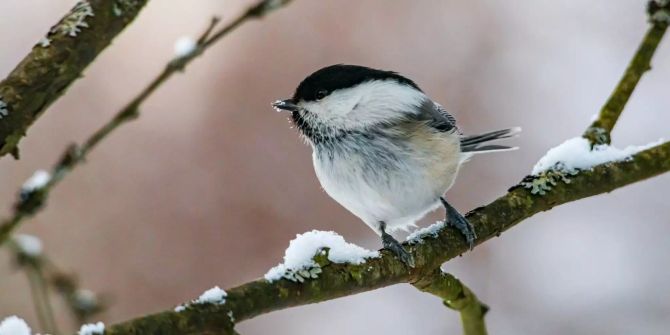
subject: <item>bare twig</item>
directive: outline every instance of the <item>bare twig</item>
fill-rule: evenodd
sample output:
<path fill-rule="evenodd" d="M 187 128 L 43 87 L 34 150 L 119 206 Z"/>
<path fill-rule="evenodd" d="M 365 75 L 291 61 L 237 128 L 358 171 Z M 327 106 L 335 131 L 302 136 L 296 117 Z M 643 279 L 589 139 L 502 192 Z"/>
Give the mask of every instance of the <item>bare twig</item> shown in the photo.
<path fill-rule="evenodd" d="M 490 308 L 480 301 L 472 291 L 459 280 L 452 275 L 444 272 L 438 268 L 432 273 L 423 277 L 412 285 L 423 291 L 435 295 L 443 300 L 444 305 L 452 309 L 460 312 L 464 335 L 486 335 L 487 333 L 484 317 Z"/>
<path fill-rule="evenodd" d="M 77 276 L 59 270 L 43 252 L 32 253 L 24 249 L 15 241 L 10 241 L 7 246 L 14 254 L 16 262 L 20 268 L 24 269 L 29 280 L 35 307 L 41 327 L 50 334 L 59 334 L 55 319 L 49 293 L 51 288 L 57 293 L 61 295 L 78 325 L 86 322 L 88 318 L 102 311 L 107 307 L 103 300 L 93 292 L 80 288 Z"/>
<path fill-rule="evenodd" d="M 10 247 L 15 253 L 15 258 L 19 267 L 23 268 L 28 280 L 35 310 L 40 326 L 45 333 L 55 334 L 59 334 L 49 294 L 49 289 L 46 282 L 42 266 L 41 257 L 31 253 L 19 246 L 17 242 L 11 240 Z"/>
<path fill-rule="evenodd" d="M 183 70 L 187 65 L 215 43 L 246 21 L 262 17 L 271 11 L 288 4 L 291 0 L 263 0 L 248 9 L 240 16 L 217 31 L 212 30 L 219 21 L 215 17 L 209 26 L 198 40 L 199 42 L 194 50 L 189 54 L 173 59 L 157 77 L 107 123 L 90 136 L 81 146 L 72 145 L 65 151 L 60 160 L 52 169 L 52 177 L 47 184 L 31 192 L 25 193 L 15 206 L 13 215 L 1 221 L 0 228 L 0 245 L 4 242 L 15 228 L 25 219 L 32 216 L 42 208 L 49 193 L 73 168 L 84 161 L 86 157 L 103 139 L 120 126 L 137 118 L 139 114 L 139 107 L 153 92 L 176 73 Z"/>
<path fill-rule="evenodd" d="M 619 82 L 609 98 L 600 111 L 597 117 L 586 130 L 583 137 L 589 140 L 593 145 L 602 144 L 609 144 L 611 141 L 611 132 L 629 99 L 640 80 L 643 74 L 651 68 L 650 62 L 659 44 L 667 29 L 670 16 L 670 4 L 666 1 L 651 0 L 648 6 L 651 26 L 646 33 L 641 43 Z"/>

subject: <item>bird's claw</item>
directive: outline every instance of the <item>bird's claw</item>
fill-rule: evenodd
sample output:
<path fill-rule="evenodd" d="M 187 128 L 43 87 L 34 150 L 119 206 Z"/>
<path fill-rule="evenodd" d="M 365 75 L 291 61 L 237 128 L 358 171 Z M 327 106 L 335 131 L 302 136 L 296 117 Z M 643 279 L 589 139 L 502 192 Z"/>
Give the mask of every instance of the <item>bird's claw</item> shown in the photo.
<path fill-rule="evenodd" d="M 462 215 L 454 208 L 450 205 L 443 199 L 441 199 L 444 206 L 446 210 L 446 222 L 449 227 L 453 227 L 459 230 L 459 231 L 464 237 L 469 246 L 469 250 L 473 250 L 475 241 L 477 237 L 475 230 L 471 223 Z"/>
<path fill-rule="evenodd" d="M 400 243 L 390 235 L 386 233 L 382 233 L 382 239 L 383 247 L 389 250 L 394 254 L 406 265 L 412 268 L 416 267 L 415 266 L 415 262 L 413 257 L 410 253 L 406 251 Z"/>
<path fill-rule="evenodd" d="M 474 243 L 477 237 L 474 228 L 470 222 L 466 219 L 459 215 L 461 217 L 451 217 L 447 216 L 447 225 L 455 228 L 459 230 L 459 231 L 464 237 L 469 247 L 470 252 L 474 247 Z"/>

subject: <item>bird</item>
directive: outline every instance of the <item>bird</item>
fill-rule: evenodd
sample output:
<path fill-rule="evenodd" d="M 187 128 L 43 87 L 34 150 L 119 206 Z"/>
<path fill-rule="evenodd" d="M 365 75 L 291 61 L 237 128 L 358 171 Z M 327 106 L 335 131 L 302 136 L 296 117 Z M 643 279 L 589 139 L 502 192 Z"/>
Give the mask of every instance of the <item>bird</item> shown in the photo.
<path fill-rule="evenodd" d="M 415 267 L 415 259 L 391 234 L 399 229 L 406 230 L 427 214 L 441 206 L 445 208 L 445 220 L 448 225 L 459 230 L 472 251 L 477 236 L 473 225 L 447 201 L 445 194 L 452 186 L 463 163 L 476 154 L 513 150 L 517 148 L 489 143 L 517 135 L 521 129 L 517 127 L 504 129 L 476 135 L 463 136 L 456 123 L 456 119 L 439 104 L 430 99 L 414 81 L 396 72 L 355 65 L 336 64 L 319 69 L 301 81 L 290 99 L 277 100 L 271 104 L 277 111 L 290 112 L 289 118 L 312 149 L 312 157 L 315 173 L 323 189 L 334 200 L 360 219 L 381 237 L 383 247 L 389 250 L 407 266 Z"/>

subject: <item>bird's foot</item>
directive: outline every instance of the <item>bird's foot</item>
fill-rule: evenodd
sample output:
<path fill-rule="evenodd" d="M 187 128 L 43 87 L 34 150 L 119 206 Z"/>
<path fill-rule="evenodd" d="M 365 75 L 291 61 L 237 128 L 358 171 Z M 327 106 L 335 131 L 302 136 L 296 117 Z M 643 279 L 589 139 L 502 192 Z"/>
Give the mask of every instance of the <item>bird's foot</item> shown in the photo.
<path fill-rule="evenodd" d="M 440 199 L 446 210 L 446 222 L 448 226 L 458 229 L 465 238 L 471 251 L 474 247 L 474 242 L 477 237 L 474 228 L 470 222 L 454 208 L 443 198 Z"/>
<path fill-rule="evenodd" d="M 382 241 L 383 247 L 389 250 L 395 254 L 404 264 L 414 269 L 415 263 L 414 258 L 410 253 L 406 251 L 400 243 L 388 233 L 382 231 Z"/>

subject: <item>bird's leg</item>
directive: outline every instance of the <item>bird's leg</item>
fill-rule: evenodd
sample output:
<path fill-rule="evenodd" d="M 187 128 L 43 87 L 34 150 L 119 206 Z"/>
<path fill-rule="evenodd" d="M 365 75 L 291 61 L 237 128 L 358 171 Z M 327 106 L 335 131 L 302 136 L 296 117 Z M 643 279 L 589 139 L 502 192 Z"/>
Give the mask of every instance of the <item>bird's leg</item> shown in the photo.
<path fill-rule="evenodd" d="M 413 256 L 405 250 L 399 242 L 392 236 L 385 231 L 386 227 L 386 223 L 380 220 L 379 224 L 379 228 L 381 232 L 381 235 L 383 247 L 391 251 L 404 263 L 408 266 L 414 268 L 415 264 Z"/>
<path fill-rule="evenodd" d="M 444 197 L 439 197 L 442 203 L 446 210 L 446 221 L 448 226 L 454 227 L 459 230 L 464 237 L 469 246 L 470 250 L 472 250 L 474 246 L 474 242 L 476 238 L 476 234 L 474 228 L 471 223 L 466 220 L 461 214 L 444 199 Z"/>

